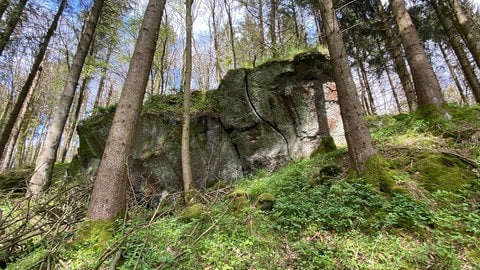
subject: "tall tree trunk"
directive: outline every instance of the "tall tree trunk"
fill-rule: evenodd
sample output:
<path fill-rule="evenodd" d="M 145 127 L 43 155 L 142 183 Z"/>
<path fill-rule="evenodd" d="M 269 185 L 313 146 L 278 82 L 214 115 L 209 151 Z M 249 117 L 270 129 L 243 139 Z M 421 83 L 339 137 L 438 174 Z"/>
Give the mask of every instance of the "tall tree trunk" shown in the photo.
<path fill-rule="evenodd" d="M 37 73 L 35 78 L 29 90 L 22 107 L 18 114 L 16 118 L 16 122 L 11 130 L 8 146 L 5 152 L 5 156 L 3 158 L 2 163 L 1 172 L 6 172 L 10 167 L 13 155 L 22 126 L 30 106 L 31 100 L 37 84 L 39 79 L 41 75 L 41 68 Z"/>
<path fill-rule="evenodd" d="M 360 70 L 358 67 L 356 68 L 358 79 L 359 77 L 360 89 L 360 101 L 365 114 L 368 115 L 372 115 L 372 113 L 368 100 L 366 96 L 366 88 L 362 79 L 361 72 L 360 74 Z"/>
<path fill-rule="evenodd" d="M 277 13 L 277 1 L 275 0 L 270 0 L 270 4 L 269 23 L 269 28 L 270 42 L 272 57 L 274 58 L 278 56 L 277 45 L 276 25 Z"/>
<path fill-rule="evenodd" d="M 146 89 L 158 38 L 160 26 L 166 0 L 149 0 L 142 23 L 121 95 L 112 123 L 101 162 L 97 174 L 88 208 L 88 217 L 91 221 L 100 220 L 111 220 L 115 218 L 126 208 L 126 190 L 128 182 L 127 166 L 132 155 L 132 148 L 135 131 L 141 111 L 142 104 Z"/>
<path fill-rule="evenodd" d="M 364 63 L 362 59 L 366 59 L 366 56 L 364 51 L 362 51 L 362 56 L 360 56 L 358 50 L 355 52 L 358 54 L 357 61 L 360 69 L 361 77 L 364 83 L 365 89 L 368 99 L 368 101 L 370 109 L 372 115 L 376 115 L 376 109 L 374 100 L 367 73 Z"/>
<path fill-rule="evenodd" d="M 260 34 L 260 49 L 261 55 L 259 55 L 259 57 L 262 61 L 264 59 L 265 55 L 266 42 L 265 39 L 264 28 L 265 22 L 263 8 L 263 0 L 258 0 L 258 8 L 259 24 L 259 28 L 258 30 Z"/>
<path fill-rule="evenodd" d="M 88 53 L 103 6 L 105 0 L 95 0 L 82 34 L 68 75 L 66 84 L 57 106 L 53 114 L 52 124 L 48 127 L 47 136 L 36 161 L 35 170 L 30 180 L 28 188 L 27 196 L 36 197 L 40 195 L 49 185 L 58 148 L 61 140 L 61 136 L 66 123 L 75 92 L 86 57 Z"/>
<path fill-rule="evenodd" d="M 190 197 L 189 191 L 193 188 L 192 181 L 192 172 L 190 154 L 190 93 L 191 89 L 190 88 L 192 73 L 192 17 L 191 13 L 193 0 L 186 0 L 186 33 L 185 56 L 185 65 L 184 72 L 185 72 L 183 89 L 184 93 L 183 100 L 183 120 L 182 133 L 181 148 L 182 168 L 182 172 L 185 196 L 185 203 L 188 204 Z"/>
<path fill-rule="evenodd" d="M 57 27 L 59 19 L 65 7 L 67 0 L 63 0 L 60 4 L 56 14 L 43 40 L 39 46 L 39 50 L 35 58 L 34 62 L 32 66 L 29 74 L 20 92 L 14 106 L 12 110 L 9 114 L 5 125 L 0 136 L 0 156 L 2 156 L 6 144 L 17 119 L 17 117 L 21 109 L 24 104 L 29 91 L 31 88 L 35 78 L 40 69 L 41 62 L 43 61 L 49 42 L 55 31 Z"/>
<path fill-rule="evenodd" d="M 324 89 L 325 86 L 314 82 L 312 86 L 313 86 L 313 91 L 314 103 L 316 111 L 318 127 L 318 133 L 320 141 L 320 146 L 318 150 L 322 153 L 326 153 L 335 150 L 336 146 L 334 140 L 331 135 L 329 126 L 326 106 L 327 102 Z"/>
<path fill-rule="evenodd" d="M 64 162 L 66 161 L 68 151 L 77 126 L 78 120 L 80 119 L 80 115 L 82 110 L 82 105 L 86 103 L 85 97 L 88 97 L 88 95 L 85 95 L 88 85 L 92 78 L 89 74 L 83 81 L 81 86 L 79 90 L 78 96 L 77 103 L 74 109 L 73 116 L 71 120 L 71 124 L 69 129 L 67 130 L 64 142 L 64 146 L 61 152 L 61 161 Z"/>
<path fill-rule="evenodd" d="M 377 152 L 372 143 L 369 131 L 366 125 L 361 105 L 359 101 L 349 64 L 347 59 L 347 55 L 333 5 L 332 0 L 319 0 L 320 9 L 322 16 L 324 29 L 329 49 L 338 96 L 348 149 L 350 159 L 355 170 L 361 175 L 364 171 L 367 159 Z"/>
<path fill-rule="evenodd" d="M 411 70 L 417 96 L 417 103 L 418 107 L 426 108 L 432 106 L 438 107 L 442 106 L 444 101 L 439 83 L 422 45 L 422 43 L 418 33 L 406 8 L 404 0 L 390 0 L 390 2 L 395 20 L 399 28 L 399 32 L 405 51 L 409 65 Z"/>
<path fill-rule="evenodd" d="M 9 15 L 6 21 L 6 25 L 4 31 L 0 33 L 0 55 L 2 55 L 3 51 L 10 39 L 11 35 L 17 24 L 20 19 L 27 2 L 27 0 L 19 0 L 19 1 L 12 11 Z"/>
<path fill-rule="evenodd" d="M 166 89 L 165 73 L 167 69 L 167 65 L 166 61 L 167 55 L 167 48 L 169 40 L 168 37 L 168 14 L 166 13 L 164 14 L 165 24 L 165 29 L 167 29 L 167 33 L 163 41 L 162 48 L 162 52 L 160 58 L 160 79 L 158 93 L 159 95 L 163 95 L 165 93 Z"/>
<path fill-rule="evenodd" d="M 389 83 L 395 102 L 398 112 L 398 113 L 402 113 L 401 105 L 399 100 L 398 95 L 395 89 L 395 84 L 394 86 L 393 80 L 390 73 L 390 68 L 389 70 L 388 65 L 385 58 L 382 53 L 380 53 L 380 59 L 382 68 L 385 70 Z M 379 44 L 379 52 L 380 52 L 382 51 Z"/>
<path fill-rule="evenodd" d="M 458 25 L 460 33 L 471 53 L 476 63 L 478 68 L 480 68 L 480 35 L 477 30 L 473 27 L 473 23 L 466 15 L 458 0 L 448 0 L 443 3 L 448 5 L 453 12 L 456 19 L 455 21 Z"/>
<path fill-rule="evenodd" d="M 463 88 L 459 80 L 454 67 L 450 61 L 443 45 L 439 42 L 437 44 L 443 57 L 451 75 L 454 81 L 463 103 L 468 105 L 468 101 L 465 94 L 464 93 Z"/>
<path fill-rule="evenodd" d="M 213 0 L 211 8 L 212 23 L 213 33 L 213 43 L 215 54 L 215 63 L 216 75 L 216 79 L 218 83 L 222 80 L 223 73 L 220 60 L 221 60 L 220 55 L 221 51 L 220 50 L 219 33 L 217 21 L 216 6 L 216 0 Z"/>
<path fill-rule="evenodd" d="M 94 107 L 98 107 L 102 98 L 105 86 L 105 80 L 106 82 L 108 68 L 110 61 L 111 55 L 116 44 L 110 43 L 107 48 L 107 52 L 104 61 L 105 59 L 106 66 L 103 66 L 101 72 L 101 77 L 98 85 L 97 92 L 94 103 Z"/>
<path fill-rule="evenodd" d="M 377 0 L 377 9 L 381 19 L 383 26 L 385 30 L 387 46 L 387 50 L 393 60 L 394 67 L 398 75 L 403 88 L 408 105 L 410 111 L 415 111 L 416 109 L 417 98 L 411 76 L 401 52 L 401 46 L 396 35 L 395 34 L 389 23 L 388 17 L 381 0 Z"/>
<path fill-rule="evenodd" d="M 9 5 L 9 0 L 2 0 L 0 3 L 0 20 L 3 16 L 3 15 L 8 7 Z"/>
<path fill-rule="evenodd" d="M 445 32 L 451 47 L 453 50 L 462 69 L 464 75 L 470 88 L 472 91 L 474 98 L 477 103 L 480 103 L 480 83 L 475 73 L 475 68 L 469 60 L 458 34 L 454 29 L 453 23 L 450 17 L 446 16 L 442 7 L 439 6 L 436 2 L 436 0 L 431 0 L 430 3 L 433 7 L 442 26 Z"/>
<path fill-rule="evenodd" d="M 230 3 L 227 2 L 230 0 L 224 0 L 225 7 L 227 15 L 228 21 L 229 37 L 232 55 L 233 70 L 237 68 L 237 60 L 235 46 L 235 40 L 234 31 L 232 14 L 231 7 Z"/>

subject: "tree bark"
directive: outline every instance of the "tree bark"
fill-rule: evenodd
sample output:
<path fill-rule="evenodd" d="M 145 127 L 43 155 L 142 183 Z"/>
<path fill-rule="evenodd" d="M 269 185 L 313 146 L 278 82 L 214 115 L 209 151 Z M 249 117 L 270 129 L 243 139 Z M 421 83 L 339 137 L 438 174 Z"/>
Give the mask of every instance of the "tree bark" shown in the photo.
<path fill-rule="evenodd" d="M 125 81 L 106 144 L 102 159 L 97 174 L 88 208 L 88 217 L 91 221 L 100 220 L 111 220 L 115 218 L 126 208 L 126 189 L 128 181 L 127 173 L 129 161 L 132 155 L 132 148 L 135 131 L 141 111 L 142 104 L 146 89 L 158 38 L 160 26 L 166 0 L 150 0 L 148 3 Z"/>
<path fill-rule="evenodd" d="M 472 91 L 474 98 L 477 103 L 480 103 L 480 83 L 475 73 L 475 69 L 469 60 L 459 36 L 459 34 L 454 29 L 453 23 L 450 17 L 445 14 L 442 8 L 437 4 L 435 0 L 431 0 L 430 3 L 433 7 L 442 26 L 445 32 L 451 47 L 453 50 L 462 69 L 464 75 L 470 88 Z"/>
<path fill-rule="evenodd" d="M 263 60 L 265 56 L 265 48 L 266 44 L 264 32 L 264 28 L 265 22 L 263 8 L 263 0 L 258 0 L 258 7 L 259 25 L 259 29 L 258 29 L 260 36 L 260 44 L 261 48 L 260 49 L 261 55 L 257 56 L 259 57 L 259 59 Z"/>
<path fill-rule="evenodd" d="M 269 25 L 270 45 L 270 49 L 272 54 L 272 58 L 274 58 L 278 56 L 277 45 L 276 24 L 277 10 L 277 1 L 275 0 L 270 0 L 270 6 L 269 21 Z"/>
<path fill-rule="evenodd" d="M 21 109 L 16 117 L 15 124 L 11 130 L 9 138 L 7 147 L 5 152 L 5 156 L 3 156 L 1 172 L 6 172 L 10 167 L 10 166 L 17 141 L 21 131 L 22 125 L 26 119 L 27 113 L 31 104 L 31 100 L 37 84 L 39 79 L 41 75 L 41 69 L 36 74 L 36 76 L 28 92 L 24 102 Z"/>
<path fill-rule="evenodd" d="M 392 77 L 390 73 L 390 69 L 389 69 L 385 58 L 382 53 L 378 54 L 380 55 L 381 64 L 386 73 L 387 77 L 395 102 L 398 112 L 398 113 L 402 113 L 401 105 L 399 100 L 398 95 L 395 89 L 395 85 L 394 85 Z M 379 44 L 379 51 L 380 53 L 382 51 Z"/>
<path fill-rule="evenodd" d="M 32 66 L 29 74 L 20 92 L 14 106 L 12 110 L 9 114 L 5 125 L 0 136 L 0 156 L 3 156 L 3 152 L 7 143 L 20 111 L 22 107 L 23 107 L 29 91 L 40 69 L 41 62 L 43 61 L 49 42 L 55 31 L 57 27 L 60 18 L 67 2 L 66 0 L 62 0 L 51 24 L 48 29 L 46 34 L 39 46 L 39 50 L 35 58 L 34 62 Z"/>
<path fill-rule="evenodd" d="M 431 105 L 439 107 L 443 105 L 444 100 L 441 91 L 440 85 L 434 72 L 432 66 L 427 57 L 418 33 L 406 8 L 404 0 L 390 0 L 393 14 L 399 29 L 399 33 L 403 44 L 412 75 L 418 100 L 416 101 L 419 108 L 425 108 L 431 106 Z"/>
<path fill-rule="evenodd" d="M 232 55 L 233 70 L 237 68 L 237 60 L 235 46 L 235 38 L 234 33 L 233 20 L 232 16 L 231 5 L 227 2 L 230 0 L 224 0 L 225 7 L 227 15 L 228 21 L 228 27 L 229 31 L 230 43 Z"/>
<path fill-rule="evenodd" d="M 185 56 L 185 72 L 183 89 L 184 93 L 183 100 L 183 118 L 182 135 L 181 148 L 182 168 L 182 172 L 185 196 L 185 203 L 188 204 L 190 197 L 189 191 L 193 188 L 192 183 L 192 172 L 190 154 L 190 94 L 191 90 L 190 88 L 192 72 L 192 17 L 191 13 L 193 0 L 186 0 L 186 33 Z"/>
<path fill-rule="evenodd" d="M 106 66 L 103 66 L 101 72 L 101 77 L 98 86 L 98 88 L 94 103 L 94 107 L 96 107 L 100 106 L 100 104 L 103 94 L 105 86 L 105 80 L 106 82 L 108 68 L 110 61 L 111 55 L 113 51 L 115 44 L 111 43 L 110 43 L 107 48 L 107 52 L 105 58 L 105 60 Z"/>
<path fill-rule="evenodd" d="M 41 149 L 36 161 L 35 170 L 30 180 L 28 187 L 27 196 L 36 197 L 40 195 L 49 185 L 57 152 L 60 142 L 62 133 L 65 126 L 81 72 L 100 16 L 104 2 L 104 0 L 95 0 L 82 34 L 68 75 L 66 84 L 57 106 L 53 114 L 53 119 L 51 124 L 48 128 L 47 135 Z"/>
<path fill-rule="evenodd" d="M 408 69 L 403 56 L 401 52 L 402 51 L 401 46 L 394 32 L 389 23 L 386 12 L 381 1 L 382 0 L 377 0 L 377 5 L 378 13 L 382 22 L 385 32 L 386 36 L 387 50 L 391 57 L 393 61 L 394 67 L 402 85 L 408 105 L 410 111 L 416 111 L 417 99 L 411 75 Z"/>
<path fill-rule="evenodd" d="M 461 98 L 462 102 L 467 105 L 468 105 L 468 101 L 465 94 L 464 93 L 463 88 L 457 75 L 454 67 L 450 61 L 443 45 L 439 42 L 437 44 L 444 60 L 454 81 Z"/>
<path fill-rule="evenodd" d="M 27 2 L 27 0 L 20 0 L 12 11 L 9 15 L 7 19 L 6 24 L 4 31 L 0 33 L 0 55 L 2 55 L 3 51 L 10 39 L 12 33 L 20 19 Z"/>
<path fill-rule="evenodd" d="M 73 138 L 82 109 L 82 105 L 86 102 L 85 97 L 89 97 L 85 93 L 88 85 L 92 77 L 89 75 L 83 80 L 79 90 L 77 102 L 73 112 L 73 117 L 71 120 L 71 124 L 66 133 L 64 141 L 64 146 L 61 152 L 60 158 L 62 162 L 66 162 L 67 155 L 72 139 Z"/>
<path fill-rule="evenodd" d="M 480 68 L 480 36 L 477 30 L 473 28 L 473 24 L 466 15 L 463 9 L 457 0 L 449 0 L 444 2 L 444 4 L 448 4 L 450 8 L 453 12 L 456 19 L 455 21 L 458 25 L 461 35 L 470 51 L 476 63 L 478 68 Z"/>
<path fill-rule="evenodd" d="M 367 159 L 377 152 L 372 143 L 369 131 L 366 125 L 362 108 L 358 97 L 348 61 L 347 55 L 333 5 L 332 0 L 319 0 L 321 15 L 322 13 L 323 24 L 329 49 L 338 96 L 348 149 L 350 159 L 354 168 L 359 174 L 363 173 Z"/>
<path fill-rule="evenodd" d="M 4 13 L 5 13 L 5 12 L 9 5 L 9 0 L 2 0 L 0 3 L 0 18 L 2 18 Z"/>

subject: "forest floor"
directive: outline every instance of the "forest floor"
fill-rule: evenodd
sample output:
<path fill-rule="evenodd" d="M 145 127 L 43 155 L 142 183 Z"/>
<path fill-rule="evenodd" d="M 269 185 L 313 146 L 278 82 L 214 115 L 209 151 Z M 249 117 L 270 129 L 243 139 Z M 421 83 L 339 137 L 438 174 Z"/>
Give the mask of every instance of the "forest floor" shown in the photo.
<path fill-rule="evenodd" d="M 292 162 L 285 167 L 273 173 L 262 171 L 227 186 L 220 186 L 198 193 L 197 203 L 187 208 L 173 206 L 169 203 L 160 203 L 155 209 L 147 209 L 141 205 L 131 204 L 126 217 L 115 224 L 96 225 L 94 233 L 85 239 L 83 231 L 90 229 L 84 219 L 92 179 L 78 177 L 66 181 L 64 175 L 67 165 L 57 164 L 56 181 L 45 198 L 34 203 L 24 200 L 21 188 L 1 189 L 0 194 L 0 262 L 8 269 L 465 269 L 480 269 L 480 135 L 480 107 L 462 107 L 450 105 L 448 109 L 452 118 L 444 121 L 433 121 L 414 113 L 370 118 L 368 122 L 375 145 L 387 160 L 388 172 L 396 182 L 392 194 L 383 193 L 348 171 L 348 157 L 345 147 L 324 155 L 318 154 L 310 158 Z M 0 182 L 9 179 L 22 179 L 22 172 L 16 171 L 0 177 Z"/>

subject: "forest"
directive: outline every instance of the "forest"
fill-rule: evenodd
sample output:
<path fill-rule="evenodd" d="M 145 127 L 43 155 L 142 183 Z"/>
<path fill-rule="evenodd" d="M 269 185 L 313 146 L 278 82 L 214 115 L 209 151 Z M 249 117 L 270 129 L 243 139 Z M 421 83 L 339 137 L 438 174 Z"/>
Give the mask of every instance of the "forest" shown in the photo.
<path fill-rule="evenodd" d="M 480 269 L 480 61 L 480 3 L 475 0 L 144 0 L 0 0 L 0 269 Z"/>

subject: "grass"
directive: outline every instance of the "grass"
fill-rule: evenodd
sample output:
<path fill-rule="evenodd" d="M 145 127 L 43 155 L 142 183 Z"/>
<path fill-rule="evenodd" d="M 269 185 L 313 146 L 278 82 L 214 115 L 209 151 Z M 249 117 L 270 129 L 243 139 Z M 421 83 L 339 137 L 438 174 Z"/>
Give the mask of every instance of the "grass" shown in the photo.
<path fill-rule="evenodd" d="M 87 247 L 79 245 L 74 238 L 80 224 L 74 223 L 59 236 L 73 240 L 60 242 L 50 235 L 32 238 L 30 243 L 17 243 L 25 252 L 17 252 L 13 262 L 9 262 L 7 269 L 46 269 L 47 262 L 56 269 L 92 269 L 97 266 L 104 268 L 113 263 L 122 269 L 480 269 L 480 263 L 480 180 L 476 166 L 470 164 L 480 160 L 480 142 L 461 136 L 461 130 L 474 133 L 480 131 L 480 114 L 478 108 L 456 108 L 451 109 L 452 119 L 448 124 L 440 127 L 434 123 L 427 123 L 410 115 L 371 119 L 369 123 L 376 145 L 388 160 L 395 184 L 402 187 L 403 192 L 388 194 L 380 192 L 362 178 L 348 178 L 347 154 L 344 148 L 325 155 L 318 154 L 310 158 L 292 162 L 277 172 L 271 173 L 260 171 L 241 180 L 230 186 L 204 191 L 201 197 L 202 213 L 186 219 L 181 216 L 183 210 L 160 204 L 156 209 L 131 208 L 128 219 L 118 221 L 118 230 L 113 232 L 113 240 L 106 245 L 103 252 L 91 253 Z M 419 180 L 428 170 L 414 164 L 422 164 L 422 160 L 434 161 L 439 160 L 455 173 L 472 176 L 459 184 L 430 187 Z M 257 204 L 262 193 L 274 198 L 273 210 L 263 212 Z M 14 204 L 13 198 L 0 204 L 10 207 Z M 455 151 L 456 156 L 444 154 Z M 85 215 L 79 210 L 78 216 Z"/>

